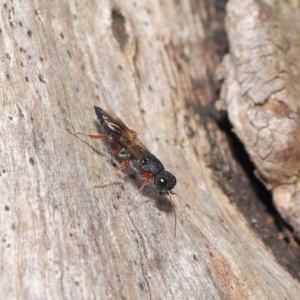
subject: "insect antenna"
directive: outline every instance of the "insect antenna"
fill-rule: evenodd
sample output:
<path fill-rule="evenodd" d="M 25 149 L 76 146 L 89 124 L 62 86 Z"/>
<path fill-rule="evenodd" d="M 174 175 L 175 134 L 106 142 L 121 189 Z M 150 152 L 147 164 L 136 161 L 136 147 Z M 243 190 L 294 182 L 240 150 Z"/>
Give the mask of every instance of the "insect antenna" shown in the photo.
<path fill-rule="evenodd" d="M 174 222 L 175 220 L 174 229 L 174 238 L 176 239 L 177 223 L 177 216 L 174 203 L 173 202 L 171 196 L 171 194 L 175 194 L 175 195 L 177 194 L 171 191 L 168 193 L 167 194 L 169 197 L 169 201 L 171 206 L 174 213 Z"/>
<path fill-rule="evenodd" d="M 177 197 L 181 200 L 184 201 L 184 199 L 177 193 L 173 191 L 170 191 L 169 193 L 176 196 Z"/>

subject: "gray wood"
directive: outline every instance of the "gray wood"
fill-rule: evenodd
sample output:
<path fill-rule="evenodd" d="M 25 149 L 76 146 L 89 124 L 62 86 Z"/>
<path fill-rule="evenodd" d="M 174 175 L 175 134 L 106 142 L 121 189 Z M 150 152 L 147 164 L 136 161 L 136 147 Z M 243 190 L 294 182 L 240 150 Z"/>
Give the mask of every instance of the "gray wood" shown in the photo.
<path fill-rule="evenodd" d="M 209 148 L 204 129 L 200 125 L 200 116 L 187 109 L 188 105 L 197 104 L 201 95 L 194 86 L 204 86 L 207 81 L 207 56 L 202 47 L 205 38 L 201 17 L 202 8 L 187 1 L 90 1 L 21 1 L 8 2 L 2 7 L 0 22 L 1 33 L 0 46 L 1 51 L 0 140 L 1 165 L 0 248 L 0 299 L 297 299 L 300 291 L 299 284 L 277 264 L 274 258 L 247 226 L 246 222 L 214 182 L 211 170 L 204 164 L 204 156 Z M 126 204 L 136 192 L 140 184 L 130 178 L 130 171 L 115 174 L 111 162 L 111 157 L 105 143 L 84 138 L 79 139 L 68 133 L 66 127 L 89 133 L 97 133 L 94 105 L 113 109 L 127 125 L 137 131 L 141 139 L 163 162 L 166 168 L 177 176 L 178 183 L 175 189 L 182 198 L 173 197 L 178 218 L 176 239 L 174 236 L 174 215 L 166 200 L 157 200 L 156 194 L 150 189 L 139 195 L 130 206 Z M 95 190 L 93 185 L 111 177 L 112 184 Z"/>

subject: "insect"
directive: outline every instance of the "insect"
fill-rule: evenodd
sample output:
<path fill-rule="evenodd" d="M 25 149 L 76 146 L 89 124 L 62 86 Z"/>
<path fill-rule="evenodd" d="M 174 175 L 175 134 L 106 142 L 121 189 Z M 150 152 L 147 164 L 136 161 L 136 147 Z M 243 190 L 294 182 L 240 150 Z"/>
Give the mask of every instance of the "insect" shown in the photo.
<path fill-rule="evenodd" d="M 100 135 L 93 135 L 77 132 L 73 132 L 69 129 L 67 129 L 70 133 L 84 135 L 92 139 L 103 139 L 107 141 L 112 152 L 124 160 L 120 166 L 114 170 L 119 171 L 125 169 L 130 163 L 138 171 L 140 176 L 144 181 L 141 187 L 133 198 L 129 201 L 129 205 L 137 195 L 141 192 L 143 188 L 151 182 L 153 183 L 153 188 L 161 195 L 167 195 L 174 194 L 178 196 L 173 190 L 176 184 L 176 179 L 174 175 L 167 171 L 165 169 L 163 165 L 157 157 L 150 152 L 147 148 L 138 138 L 136 132 L 128 128 L 118 116 L 113 111 L 105 111 L 99 107 L 94 106 L 95 111 L 98 118 L 105 131 L 106 134 Z M 170 200 L 171 205 L 175 213 L 174 207 L 172 201 Z M 103 184 L 94 187 L 101 187 Z"/>

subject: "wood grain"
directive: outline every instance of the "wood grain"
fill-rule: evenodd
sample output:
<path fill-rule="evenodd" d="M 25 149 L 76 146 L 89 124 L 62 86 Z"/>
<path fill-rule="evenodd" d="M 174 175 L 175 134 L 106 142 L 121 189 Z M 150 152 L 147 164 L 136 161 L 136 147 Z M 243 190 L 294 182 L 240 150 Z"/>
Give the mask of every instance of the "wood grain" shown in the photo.
<path fill-rule="evenodd" d="M 203 162 L 209 143 L 200 118 L 190 107 L 198 105 L 210 92 L 207 70 L 210 69 L 203 24 L 206 16 L 200 2 L 178 1 L 65 1 L 22 1 L 7 2 L 2 8 L 0 22 L 1 75 L 0 170 L 1 205 L 0 210 L 1 253 L 0 258 L 0 299 L 297 299 L 300 292 L 299 284 L 277 264 L 274 258 L 247 226 L 245 221 L 213 180 L 212 172 Z M 94 105 L 113 109 L 129 127 L 137 131 L 141 139 L 177 178 L 178 182 L 175 190 L 183 199 L 174 198 L 178 219 L 176 240 L 174 236 L 174 216 L 167 199 L 159 199 L 151 188 L 146 189 L 129 207 L 125 204 L 134 194 L 141 182 L 132 178 L 130 170 L 115 176 L 111 162 L 111 156 L 105 143 L 85 139 L 81 140 L 66 132 L 65 127 L 88 133 L 97 133 L 97 121 L 93 109 Z M 94 185 L 112 176 L 111 184 L 101 189 L 92 189 Z"/>

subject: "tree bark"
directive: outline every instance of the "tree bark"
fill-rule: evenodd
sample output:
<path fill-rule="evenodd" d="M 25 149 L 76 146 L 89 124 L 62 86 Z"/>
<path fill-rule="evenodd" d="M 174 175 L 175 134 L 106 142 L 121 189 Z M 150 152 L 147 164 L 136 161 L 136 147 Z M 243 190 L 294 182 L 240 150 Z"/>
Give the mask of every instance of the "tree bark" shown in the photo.
<path fill-rule="evenodd" d="M 280 266 L 262 243 L 248 227 L 244 219 L 219 188 L 203 159 L 210 146 L 201 122 L 201 114 L 197 114 L 190 107 L 200 107 L 212 89 L 208 78 L 212 58 L 203 50 L 208 48 L 204 27 L 206 17 L 203 2 L 183 1 L 99 1 L 6 2 L 2 8 L 0 21 L 1 35 L 1 135 L 0 142 L 1 164 L 1 206 L 0 210 L 1 256 L 0 299 L 276 299 L 297 299 L 300 292 L 299 284 Z M 82 132 L 98 134 L 98 125 L 93 105 L 112 109 L 131 128 L 137 131 L 140 138 L 177 178 L 176 192 L 182 199 L 173 196 L 177 217 L 177 234 L 174 238 L 174 215 L 167 198 L 160 199 L 150 186 L 137 196 L 131 205 L 126 205 L 142 183 L 131 169 L 115 174 L 109 151 L 105 143 L 84 138 L 78 139 L 66 131 L 66 127 Z M 92 187 L 108 178 L 110 183 L 99 190 Z"/>
<path fill-rule="evenodd" d="M 229 118 L 237 135 L 241 139 L 257 169 L 257 174 L 265 184 L 272 192 L 276 207 L 286 221 L 293 227 L 295 235 L 300 239 L 300 193 L 299 186 L 300 158 L 299 87 L 300 64 L 299 60 L 300 50 L 300 18 L 299 3 L 295 1 L 266 1 L 267 3 L 250 0 L 243 1 L 242 5 L 237 1 L 231 0 L 227 8 L 227 30 L 231 48 L 230 53 L 224 59 L 219 72 L 225 80 L 222 90 L 221 97 L 225 103 Z"/>

